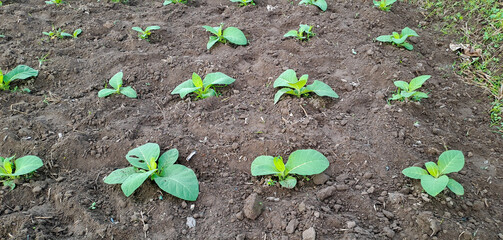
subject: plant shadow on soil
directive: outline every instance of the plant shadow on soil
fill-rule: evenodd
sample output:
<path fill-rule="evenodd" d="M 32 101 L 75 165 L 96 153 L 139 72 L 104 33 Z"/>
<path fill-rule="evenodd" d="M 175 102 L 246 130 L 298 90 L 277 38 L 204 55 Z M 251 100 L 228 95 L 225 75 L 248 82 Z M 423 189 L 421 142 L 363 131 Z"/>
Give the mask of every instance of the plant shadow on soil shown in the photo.
<path fill-rule="evenodd" d="M 18 81 L 14 86 L 31 88 L 32 93 L 2 92 L 0 117 L 4 123 L 0 133 L 1 156 L 36 154 L 44 160 L 45 167 L 28 180 L 21 180 L 14 192 L 3 188 L 0 195 L 0 239 L 143 239 L 300 239 L 304 230 L 314 227 L 318 239 L 428 239 L 433 236 L 443 239 L 496 239 L 502 226 L 502 185 L 497 174 L 501 167 L 502 137 L 490 131 L 486 108 L 489 103 L 486 92 L 466 84 L 450 70 L 456 54 L 446 51 L 451 40 L 430 29 L 416 6 L 398 2 L 386 13 L 373 8 L 371 2 L 362 0 L 330 1 L 326 13 L 313 6 L 298 6 L 288 1 L 259 0 L 255 6 L 241 8 L 225 0 L 196 1 L 189 4 L 163 6 L 161 1 L 136 1 L 133 5 L 113 4 L 102 1 L 72 1 L 59 7 L 45 5 L 43 1 L 27 0 L 18 2 L 6 1 L 1 8 L 0 44 L 4 50 L 0 58 L 0 65 L 5 71 L 21 64 L 38 67 L 37 57 L 50 53 L 37 78 L 29 81 Z M 101 179 L 115 169 L 127 166 L 126 152 L 147 142 L 159 143 L 163 151 L 175 147 L 181 152 L 178 162 L 193 169 L 198 177 L 201 191 L 198 201 L 186 203 L 160 191 L 153 183 L 145 183 L 130 198 L 126 198 L 118 185 L 105 185 Z M 331 165 L 324 173 L 329 177 L 319 185 L 304 180 L 293 190 L 265 186 L 264 179 L 250 176 L 250 163 L 259 155 L 288 155 L 296 149 L 317 149 L 328 158 Z M 465 186 L 466 194 L 461 198 L 446 190 L 434 199 L 424 198 L 419 183 L 402 175 L 402 169 L 436 160 L 445 147 L 463 151 L 466 157 L 465 170 L 451 176 Z M 315 80 L 326 82 L 341 96 L 338 100 L 316 97 L 300 99 L 288 95 L 274 106 L 272 82 L 288 67 Z M 202 76 L 217 70 L 237 79 L 235 83 L 219 90 L 222 96 L 198 101 L 171 96 L 172 89 L 196 72 Z M 431 96 L 420 103 L 395 103 L 389 106 L 386 100 L 394 89 L 393 80 L 410 80 L 425 73 L 433 76 L 423 87 Z M 209 35 L 201 26 L 222 23 L 242 29 L 250 43 L 246 46 L 216 45 L 209 51 L 205 48 Z M 124 84 L 135 88 L 140 98 L 132 100 L 120 95 L 98 100 L 97 93 L 114 74 L 123 70 Z M 415 29 L 421 37 L 410 39 L 415 50 L 409 51 L 372 41 L 375 37 L 407 27 Z M 256 220 L 242 219 L 243 202 L 252 193 L 258 193 L 265 209 Z M 83 31 L 79 38 L 53 41 L 44 40 L 42 32 L 50 30 L 52 25 L 70 31 L 81 27 Z M 289 30 L 297 29 L 299 24 L 313 24 L 316 36 L 306 43 L 281 37 Z M 153 32 L 151 42 L 138 40 L 132 26 L 144 27 L 157 24 L 161 29 Z M 323 200 L 316 195 L 328 188 L 336 190 Z M 186 217 L 195 217 L 196 228 L 187 228 Z M 290 222 L 296 227 L 291 232 L 284 231 Z M 184 160 L 192 151 L 198 151 L 190 161 Z"/>

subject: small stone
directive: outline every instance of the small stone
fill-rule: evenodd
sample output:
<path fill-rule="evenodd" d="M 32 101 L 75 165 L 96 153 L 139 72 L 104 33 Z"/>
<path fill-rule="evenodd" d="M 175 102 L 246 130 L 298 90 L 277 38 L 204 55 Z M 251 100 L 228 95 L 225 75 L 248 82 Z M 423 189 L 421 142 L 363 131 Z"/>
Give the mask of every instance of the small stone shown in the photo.
<path fill-rule="evenodd" d="M 181 207 L 184 209 L 188 206 L 186 202 L 184 200 L 181 204 Z"/>
<path fill-rule="evenodd" d="M 337 182 L 342 182 L 350 177 L 349 176 L 348 174 L 342 174 L 336 177 L 336 179 Z"/>
<path fill-rule="evenodd" d="M 326 183 L 329 179 L 329 176 L 328 175 L 324 173 L 319 173 L 321 174 L 314 175 L 313 178 L 313 182 L 317 185 L 322 185 Z"/>
<path fill-rule="evenodd" d="M 246 234 L 242 233 L 243 234 L 239 234 L 236 236 L 236 240 L 245 240 L 246 238 Z"/>
<path fill-rule="evenodd" d="M 243 211 L 238 211 L 240 212 L 236 213 L 236 215 L 235 215 L 238 220 L 243 220 L 244 218 L 244 216 Z"/>
<path fill-rule="evenodd" d="M 39 194 L 37 193 L 41 192 L 42 188 L 39 186 L 35 186 L 32 190 L 32 192 L 35 194 Z"/>
<path fill-rule="evenodd" d="M 382 210 L 382 213 L 387 217 L 385 218 L 392 219 L 394 218 L 394 214 L 391 212 L 386 210 Z"/>
<path fill-rule="evenodd" d="M 354 221 L 348 221 L 347 223 L 347 227 L 348 229 L 352 229 L 356 226 L 356 222 Z"/>
<path fill-rule="evenodd" d="M 187 220 L 186 225 L 190 228 L 194 228 L 196 226 L 196 222 L 195 218 L 191 217 L 187 217 Z"/>
<path fill-rule="evenodd" d="M 369 189 L 368 188 L 366 192 L 370 194 L 372 194 L 375 190 L 375 189 L 372 185 Z"/>
<path fill-rule="evenodd" d="M 366 172 L 363 176 L 364 179 L 368 179 L 372 178 L 373 174 L 370 172 Z"/>
<path fill-rule="evenodd" d="M 320 212 L 316 211 L 315 210 L 314 215 L 317 219 L 318 218 L 320 217 Z"/>
<path fill-rule="evenodd" d="M 392 239 L 395 235 L 395 232 L 391 229 L 388 227 L 384 227 L 382 232 L 388 237 Z"/>
<path fill-rule="evenodd" d="M 328 198 L 333 195 L 333 194 L 336 189 L 334 186 L 330 186 L 323 189 L 322 189 L 316 193 L 316 197 L 321 201 L 322 201 Z"/>
<path fill-rule="evenodd" d="M 340 184 L 335 186 L 338 191 L 344 191 L 349 189 L 349 186 L 344 184 Z"/>
<path fill-rule="evenodd" d="M 288 224 L 285 230 L 286 230 L 286 232 L 290 234 L 294 233 L 294 232 L 297 227 L 299 223 L 300 222 L 296 219 L 292 219 Z"/>
<path fill-rule="evenodd" d="M 477 211 L 483 210 L 485 207 L 484 203 L 480 200 L 475 200 L 477 201 L 474 201 L 473 205 L 473 209 Z"/>
<path fill-rule="evenodd" d="M 298 211 L 300 212 L 304 212 L 306 210 L 306 206 L 304 202 L 301 202 L 298 206 Z"/>
<path fill-rule="evenodd" d="M 343 206 L 338 204 L 335 204 L 334 207 L 333 207 L 336 213 L 340 211 L 341 210 Z"/>
<path fill-rule="evenodd" d="M 252 220 L 254 220 L 261 214 L 263 207 L 262 200 L 261 202 L 260 198 L 257 193 L 253 193 L 248 197 L 246 198 L 243 209 L 244 215 L 248 218 Z"/>
<path fill-rule="evenodd" d="M 312 227 L 308 228 L 310 229 L 305 230 L 302 234 L 302 239 L 305 240 L 315 240 L 316 238 L 316 233 L 314 228 Z"/>

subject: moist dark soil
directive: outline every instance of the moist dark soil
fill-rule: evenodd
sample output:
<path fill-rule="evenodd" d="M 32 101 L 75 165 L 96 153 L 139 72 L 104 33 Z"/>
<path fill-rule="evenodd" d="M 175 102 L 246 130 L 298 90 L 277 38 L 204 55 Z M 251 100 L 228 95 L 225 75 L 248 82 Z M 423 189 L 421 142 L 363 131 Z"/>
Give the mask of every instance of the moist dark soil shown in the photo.
<path fill-rule="evenodd" d="M 6 0 L 0 10 L 1 49 L 0 66 L 4 72 L 22 64 L 41 70 L 37 78 L 15 81 L 12 87 L 29 88 L 32 92 L 6 91 L 0 93 L 0 156 L 36 155 L 44 159 L 44 166 L 28 179 L 18 179 L 14 190 L 4 187 L 0 194 L 0 239 L 312 239 L 314 232 L 317 239 L 502 239 L 503 217 L 501 171 L 503 138 L 489 128 L 488 109 L 491 101 L 486 91 L 466 83 L 453 72 L 452 65 L 458 56 L 447 50 L 451 39 L 431 29 L 437 23 L 424 20 L 423 9 L 398 1 L 388 13 L 374 8 L 372 2 L 363 0 L 329 1 L 327 11 L 323 12 L 313 6 L 298 6 L 296 1 L 257 0 L 256 6 L 240 7 L 226 0 L 191 1 L 187 4 L 163 6 L 161 1 L 130 1 L 127 5 L 91 0 L 71 1 L 59 7 L 36 0 Z M 125 156 L 128 151 L 147 142 L 158 143 L 163 151 L 176 147 L 181 154 L 178 162 L 194 170 L 200 183 L 200 194 L 196 202 L 186 202 L 163 192 L 152 182 L 146 182 L 128 199 L 118 185 L 106 185 L 102 179 L 115 169 L 129 166 Z M 250 163 L 259 155 L 287 156 L 295 150 L 308 148 L 320 151 L 330 160 L 330 166 L 323 174 L 301 180 L 292 190 L 266 184 L 266 178 L 250 176 Z M 467 161 L 463 171 L 449 175 L 465 187 L 465 196 L 458 196 L 446 190 L 434 198 L 424 193 L 418 181 L 407 178 L 401 172 L 404 168 L 434 160 L 446 149 L 462 150 Z M 273 82 L 285 69 L 293 69 L 299 74 L 310 74 L 310 83 L 315 79 L 327 83 L 340 95 L 339 99 L 312 96 L 307 98 L 284 97 L 275 105 Z M 222 72 L 236 79 L 232 85 L 218 89 L 221 96 L 196 101 L 193 96 L 184 99 L 169 94 L 177 85 L 190 78 L 194 71 L 203 76 L 212 72 Z M 423 88 L 431 97 L 420 102 L 386 102 L 395 89 L 393 80 L 407 81 L 419 75 L 432 75 Z M 250 42 L 246 47 L 218 43 L 209 51 L 205 49 L 209 34 L 201 25 L 218 26 L 221 22 L 242 29 Z M 137 100 L 117 95 L 99 99 L 97 93 L 113 75 L 124 71 L 124 84 L 138 91 Z M 413 51 L 373 41 L 375 37 L 405 28 L 412 27 L 421 37 L 408 40 L 415 46 Z M 316 36 L 307 42 L 281 37 L 290 30 L 297 29 L 299 24 L 313 24 Z M 41 33 L 52 30 L 52 26 L 71 32 L 79 27 L 83 31 L 78 39 L 49 39 Z M 255 193 L 263 210 L 254 221 L 244 215 L 246 199 Z M 146 27 L 152 24 L 162 28 L 152 33 L 150 41 L 139 40 L 132 27 Z M 196 219 L 196 226 L 190 229 L 186 224 L 188 216 Z M 37 59 L 49 53 L 48 60 L 40 65 Z M 192 152 L 197 152 L 190 160 L 185 160 Z"/>

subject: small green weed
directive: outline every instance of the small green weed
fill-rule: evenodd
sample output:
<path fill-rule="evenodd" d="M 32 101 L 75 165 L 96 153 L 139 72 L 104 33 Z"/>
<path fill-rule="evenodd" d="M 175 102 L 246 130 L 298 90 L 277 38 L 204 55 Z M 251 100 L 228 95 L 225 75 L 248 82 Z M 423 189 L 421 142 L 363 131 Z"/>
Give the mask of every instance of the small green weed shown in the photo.
<path fill-rule="evenodd" d="M 408 50 L 413 50 L 413 45 L 407 42 L 406 41 L 407 38 L 412 36 L 419 37 L 419 35 L 413 30 L 407 27 L 405 27 L 401 32 L 401 34 L 397 33 L 398 32 L 393 32 L 392 35 L 383 35 L 376 38 L 377 41 L 384 42 L 391 42 L 392 44 L 397 46 L 406 48 Z"/>
<path fill-rule="evenodd" d="M 74 34 L 67 33 L 63 30 L 60 29 L 62 28 L 55 29 L 54 25 L 52 28 L 52 31 L 48 32 L 43 32 L 43 34 L 48 36 L 50 39 L 54 39 L 57 38 L 62 39 L 66 37 L 77 38 L 78 38 L 78 36 L 82 31 L 81 29 L 77 29 L 72 33 Z"/>
<path fill-rule="evenodd" d="M 132 30 L 134 30 L 138 32 L 138 38 L 143 40 L 147 40 L 147 42 L 150 35 L 151 35 L 151 31 L 160 29 L 160 27 L 158 26 L 150 26 L 143 30 L 139 27 L 132 27 Z"/>
<path fill-rule="evenodd" d="M 284 35 L 284 37 L 294 37 L 299 40 L 303 41 L 303 40 L 307 41 L 312 37 L 316 35 L 312 32 L 312 30 L 313 26 L 300 24 L 302 25 L 299 25 L 299 30 L 291 30 Z"/>

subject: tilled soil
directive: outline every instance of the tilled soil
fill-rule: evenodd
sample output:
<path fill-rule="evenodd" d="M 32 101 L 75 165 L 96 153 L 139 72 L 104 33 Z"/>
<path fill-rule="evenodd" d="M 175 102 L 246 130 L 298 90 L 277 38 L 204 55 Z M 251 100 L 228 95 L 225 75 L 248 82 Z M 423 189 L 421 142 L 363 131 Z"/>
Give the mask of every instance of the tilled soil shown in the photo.
<path fill-rule="evenodd" d="M 289 1 L 257 0 L 256 6 L 240 7 L 226 0 L 191 1 L 187 4 L 163 6 L 161 1 L 132 1 L 128 4 L 114 4 L 103 1 L 71 1 L 60 7 L 33 0 L 6 1 L 0 9 L 0 44 L 2 48 L 0 66 L 4 72 L 24 63 L 41 71 L 33 80 L 15 82 L 14 86 L 31 89 L 31 93 L 0 92 L 2 128 L 0 132 L 0 156 L 38 155 L 46 163 L 31 179 L 19 179 L 14 190 L 2 188 L 0 198 L 0 239 L 303 239 L 316 235 L 317 239 L 493 239 L 502 238 L 501 159 L 503 138 L 489 129 L 488 107 L 491 101 L 484 91 L 463 81 L 451 69 L 457 55 L 447 50 L 451 40 L 433 30 L 436 23 L 424 21 L 421 8 L 401 2 L 396 2 L 390 12 L 382 12 L 363 0 L 329 1 L 327 11 Z M 105 185 L 102 179 L 115 169 L 129 166 L 125 156 L 128 151 L 147 142 L 159 143 L 162 150 L 177 148 L 180 152 L 179 163 L 193 168 L 200 182 L 200 195 L 196 202 L 185 202 L 161 191 L 153 182 L 146 183 L 127 199 L 118 185 Z M 250 176 L 250 163 L 259 155 L 281 155 L 286 158 L 294 150 L 308 148 L 319 150 L 330 160 L 330 166 L 323 174 L 302 180 L 291 190 L 265 185 L 265 178 Z M 447 190 L 433 198 L 422 192 L 419 182 L 402 176 L 401 169 L 435 160 L 446 149 L 462 150 L 467 160 L 462 172 L 450 175 L 465 187 L 465 195 L 460 197 Z M 283 97 L 275 106 L 273 82 L 285 69 L 291 69 L 328 84 L 339 94 L 340 99 Z M 222 96 L 197 101 L 170 95 L 171 91 L 195 72 L 203 76 L 218 71 L 237 79 L 232 85 L 218 89 Z M 424 74 L 433 75 L 422 88 L 431 95 L 419 103 L 387 103 L 394 89 L 393 80 L 410 80 Z M 217 44 L 209 51 L 205 49 L 209 34 L 201 25 L 218 26 L 221 22 L 242 29 L 250 43 L 246 46 Z M 123 70 L 125 84 L 137 90 L 139 98 L 131 99 L 117 95 L 102 99 L 96 94 L 113 75 Z M 415 29 L 421 37 L 409 39 L 415 50 L 409 51 L 373 41 L 375 37 L 407 27 Z M 316 36 L 306 43 L 282 37 L 287 31 L 298 28 L 299 24 L 315 25 Z M 78 39 L 48 40 L 41 32 L 51 30 L 52 26 L 70 31 L 81 27 L 83 31 Z M 131 27 L 157 25 L 162 29 L 153 32 L 150 42 L 139 40 Z M 246 217 L 254 196 L 264 210 L 255 220 Z M 194 229 L 187 226 L 187 216 L 197 220 Z M 49 60 L 40 66 L 37 59 L 48 53 Z M 189 162 L 186 157 L 195 151 Z"/>

